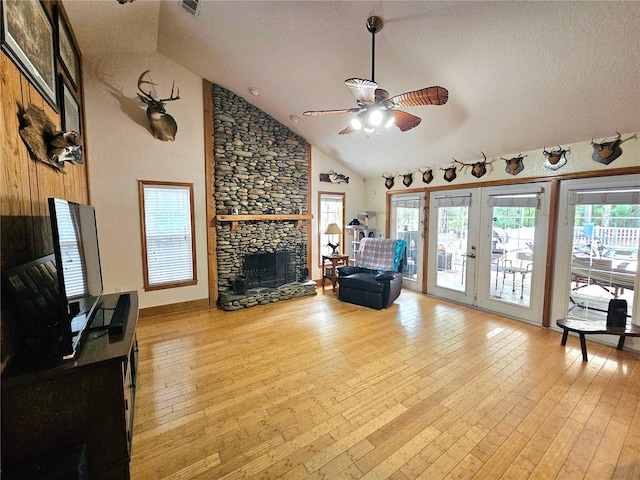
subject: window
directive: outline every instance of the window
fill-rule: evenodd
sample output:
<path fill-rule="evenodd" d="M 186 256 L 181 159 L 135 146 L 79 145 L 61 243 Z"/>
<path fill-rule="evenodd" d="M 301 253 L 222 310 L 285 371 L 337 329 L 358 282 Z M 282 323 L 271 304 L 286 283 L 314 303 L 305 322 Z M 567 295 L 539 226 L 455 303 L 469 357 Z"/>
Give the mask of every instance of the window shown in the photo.
<path fill-rule="evenodd" d="M 391 234 L 394 238 L 406 240 L 407 249 L 403 267 L 403 277 L 409 280 L 417 280 L 418 268 L 422 263 L 422 244 L 421 213 L 424 208 L 423 197 L 423 193 L 411 193 L 407 194 L 393 194 L 391 200 Z"/>
<path fill-rule="evenodd" d="M 319 192 L 318 239 L 318 261 L 320 261 L 322 255 L 331 253 L 331 248 L 327 247 L 329 243 L 335 244 L 336 239 L 340 245 L 337 250 L 344 251 L 344 215 L 345 193 L 339 193 Z M 341 233 L 338 239 L 335 235 L 323 234 L 327 227 L 330 223 L 335 223 L 340 227 Z"/>
<path fill-rule="evenodd" d="M 195 243 L 193 209 L 193 185 L 185 183 L 139 181 L 139 192 L 141 209 L 144 286 L 145 291 L 197 284 L 195 261 Z"/>
<path fill-rule="evenodd" d="M 573 236 L 571 261 L 570 298 L 568 317 L 591 319 L 605 318 L 608 308 L 608 302 L 612 299 L 626 300 L 628 304 L 628 316 L 633 315 L 634 296 L 638 263 L 638 248 L 640 241 L 640 188 L 618 188 L 582 190 L 574 190 L 569 193 L 569 205 L 573 207 Z"/>

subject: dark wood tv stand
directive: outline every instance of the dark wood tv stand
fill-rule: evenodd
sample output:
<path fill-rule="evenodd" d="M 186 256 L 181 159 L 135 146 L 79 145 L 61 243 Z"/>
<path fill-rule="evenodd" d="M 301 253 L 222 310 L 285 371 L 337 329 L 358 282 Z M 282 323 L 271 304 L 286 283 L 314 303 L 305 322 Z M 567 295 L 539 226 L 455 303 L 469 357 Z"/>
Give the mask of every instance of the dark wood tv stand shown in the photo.
<path fill-rule="evenodd" d="M 3 476 L 13 470 L 28 467 L 55 452 L 85 444 L 89 478 L 93 480 L 110 480 L 129 479 L 129 464 L 131 448 L 138 351 L 136 335 L 138 316 L 138 292 L 125 292 L 130 294 L 129 312 L 123 333 L 110 336 L 106 330 L 92 330 L 87 332 L 75 357 L 52 368 L 26 373 L 12 372 L 10 368 L 2 374 L 1 420 L 2 424 L 2 466 Z M 120 294 L 103 295 L 102 305 L 107 309 L 115 306 Z"/>

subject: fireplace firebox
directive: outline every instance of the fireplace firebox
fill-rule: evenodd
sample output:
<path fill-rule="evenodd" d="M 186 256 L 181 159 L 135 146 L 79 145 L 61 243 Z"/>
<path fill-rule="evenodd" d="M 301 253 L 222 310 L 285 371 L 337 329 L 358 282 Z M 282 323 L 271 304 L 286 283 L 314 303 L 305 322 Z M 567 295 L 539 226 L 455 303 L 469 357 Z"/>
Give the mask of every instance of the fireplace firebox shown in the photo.
<path fill-rule="evenodd" d="M 271 253 L 263 252 L 245 255 L 243 261 L 243 275 L 245 279 L 246 288 L 254 288 L 261 287 L 276 288 L 282 285 L 292 282 L 296 280 L 296 259 L 297 255 L 291 251 L 281 251 Z"/>

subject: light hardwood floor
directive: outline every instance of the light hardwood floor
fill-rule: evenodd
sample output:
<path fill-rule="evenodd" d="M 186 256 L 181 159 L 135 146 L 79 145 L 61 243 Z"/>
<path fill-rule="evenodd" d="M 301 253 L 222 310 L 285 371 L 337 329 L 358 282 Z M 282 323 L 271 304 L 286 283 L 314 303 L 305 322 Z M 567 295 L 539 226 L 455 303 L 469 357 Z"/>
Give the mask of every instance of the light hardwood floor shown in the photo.
<path fill-rule="evenodd" d="M 420 479 L 461 478 L 488 479 L 640 479 L 640 360 L 637 354 L 588 341 L 589 363 L 582 362 L 578 337 L 570 337 L 565 349 L 560 345 L 561 333 L 405 291 L 391 308 L 380 311 L 339 302 L 330 289 L 319 295 L 233 312 L 212 309 L 140 319 L 138 331 L 140 354 L 131 469 L 132 479 L 316 479 L 335 478 Z"/>

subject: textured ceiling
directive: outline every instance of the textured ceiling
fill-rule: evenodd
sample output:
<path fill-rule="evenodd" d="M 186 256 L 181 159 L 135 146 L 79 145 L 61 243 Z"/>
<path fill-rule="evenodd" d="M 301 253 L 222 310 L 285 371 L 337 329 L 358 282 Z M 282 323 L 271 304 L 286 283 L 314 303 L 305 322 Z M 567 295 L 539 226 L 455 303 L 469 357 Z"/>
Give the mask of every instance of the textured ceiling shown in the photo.
<path fill-rule="evenodd" d="M 640 131 L 640 2 L 501 2 L 351 1 L 202 1 L 198 17 L 185 12 L 178 1 L 139 0 L 122 6 L 115 0 L 64 0 L 65 5 L 84 55 L 110 51 L 158 51 L 199 76 L 232 90 L 295 131 L 319 149 L 367 178 L 450 163 L 452 157 L 464 162 L 494 156 L 607 137 L 619 132 Z M 352 114 L 304 118 L 303 111 L 355 107 L 355 99 L 344 84 L 345 78 L 371 78 L 371 35 L 364 25 L 370 14 L 382 17 L 385 26 L 376 36 L 375 81 L 392 95 L 437 84 L 449 89 L 449 102 L 443 106 L 410 107 L 402 109 L 423 119 L 421 125 L 404 133 L 395 128 L 367 138 L 362 132 L 338 135 L 349 123 Z M 260 96 L 251 96 L 248 87 L 259 89 Z M 297 124 L 289 120 L 292 114 L 301 118 Z"/>

